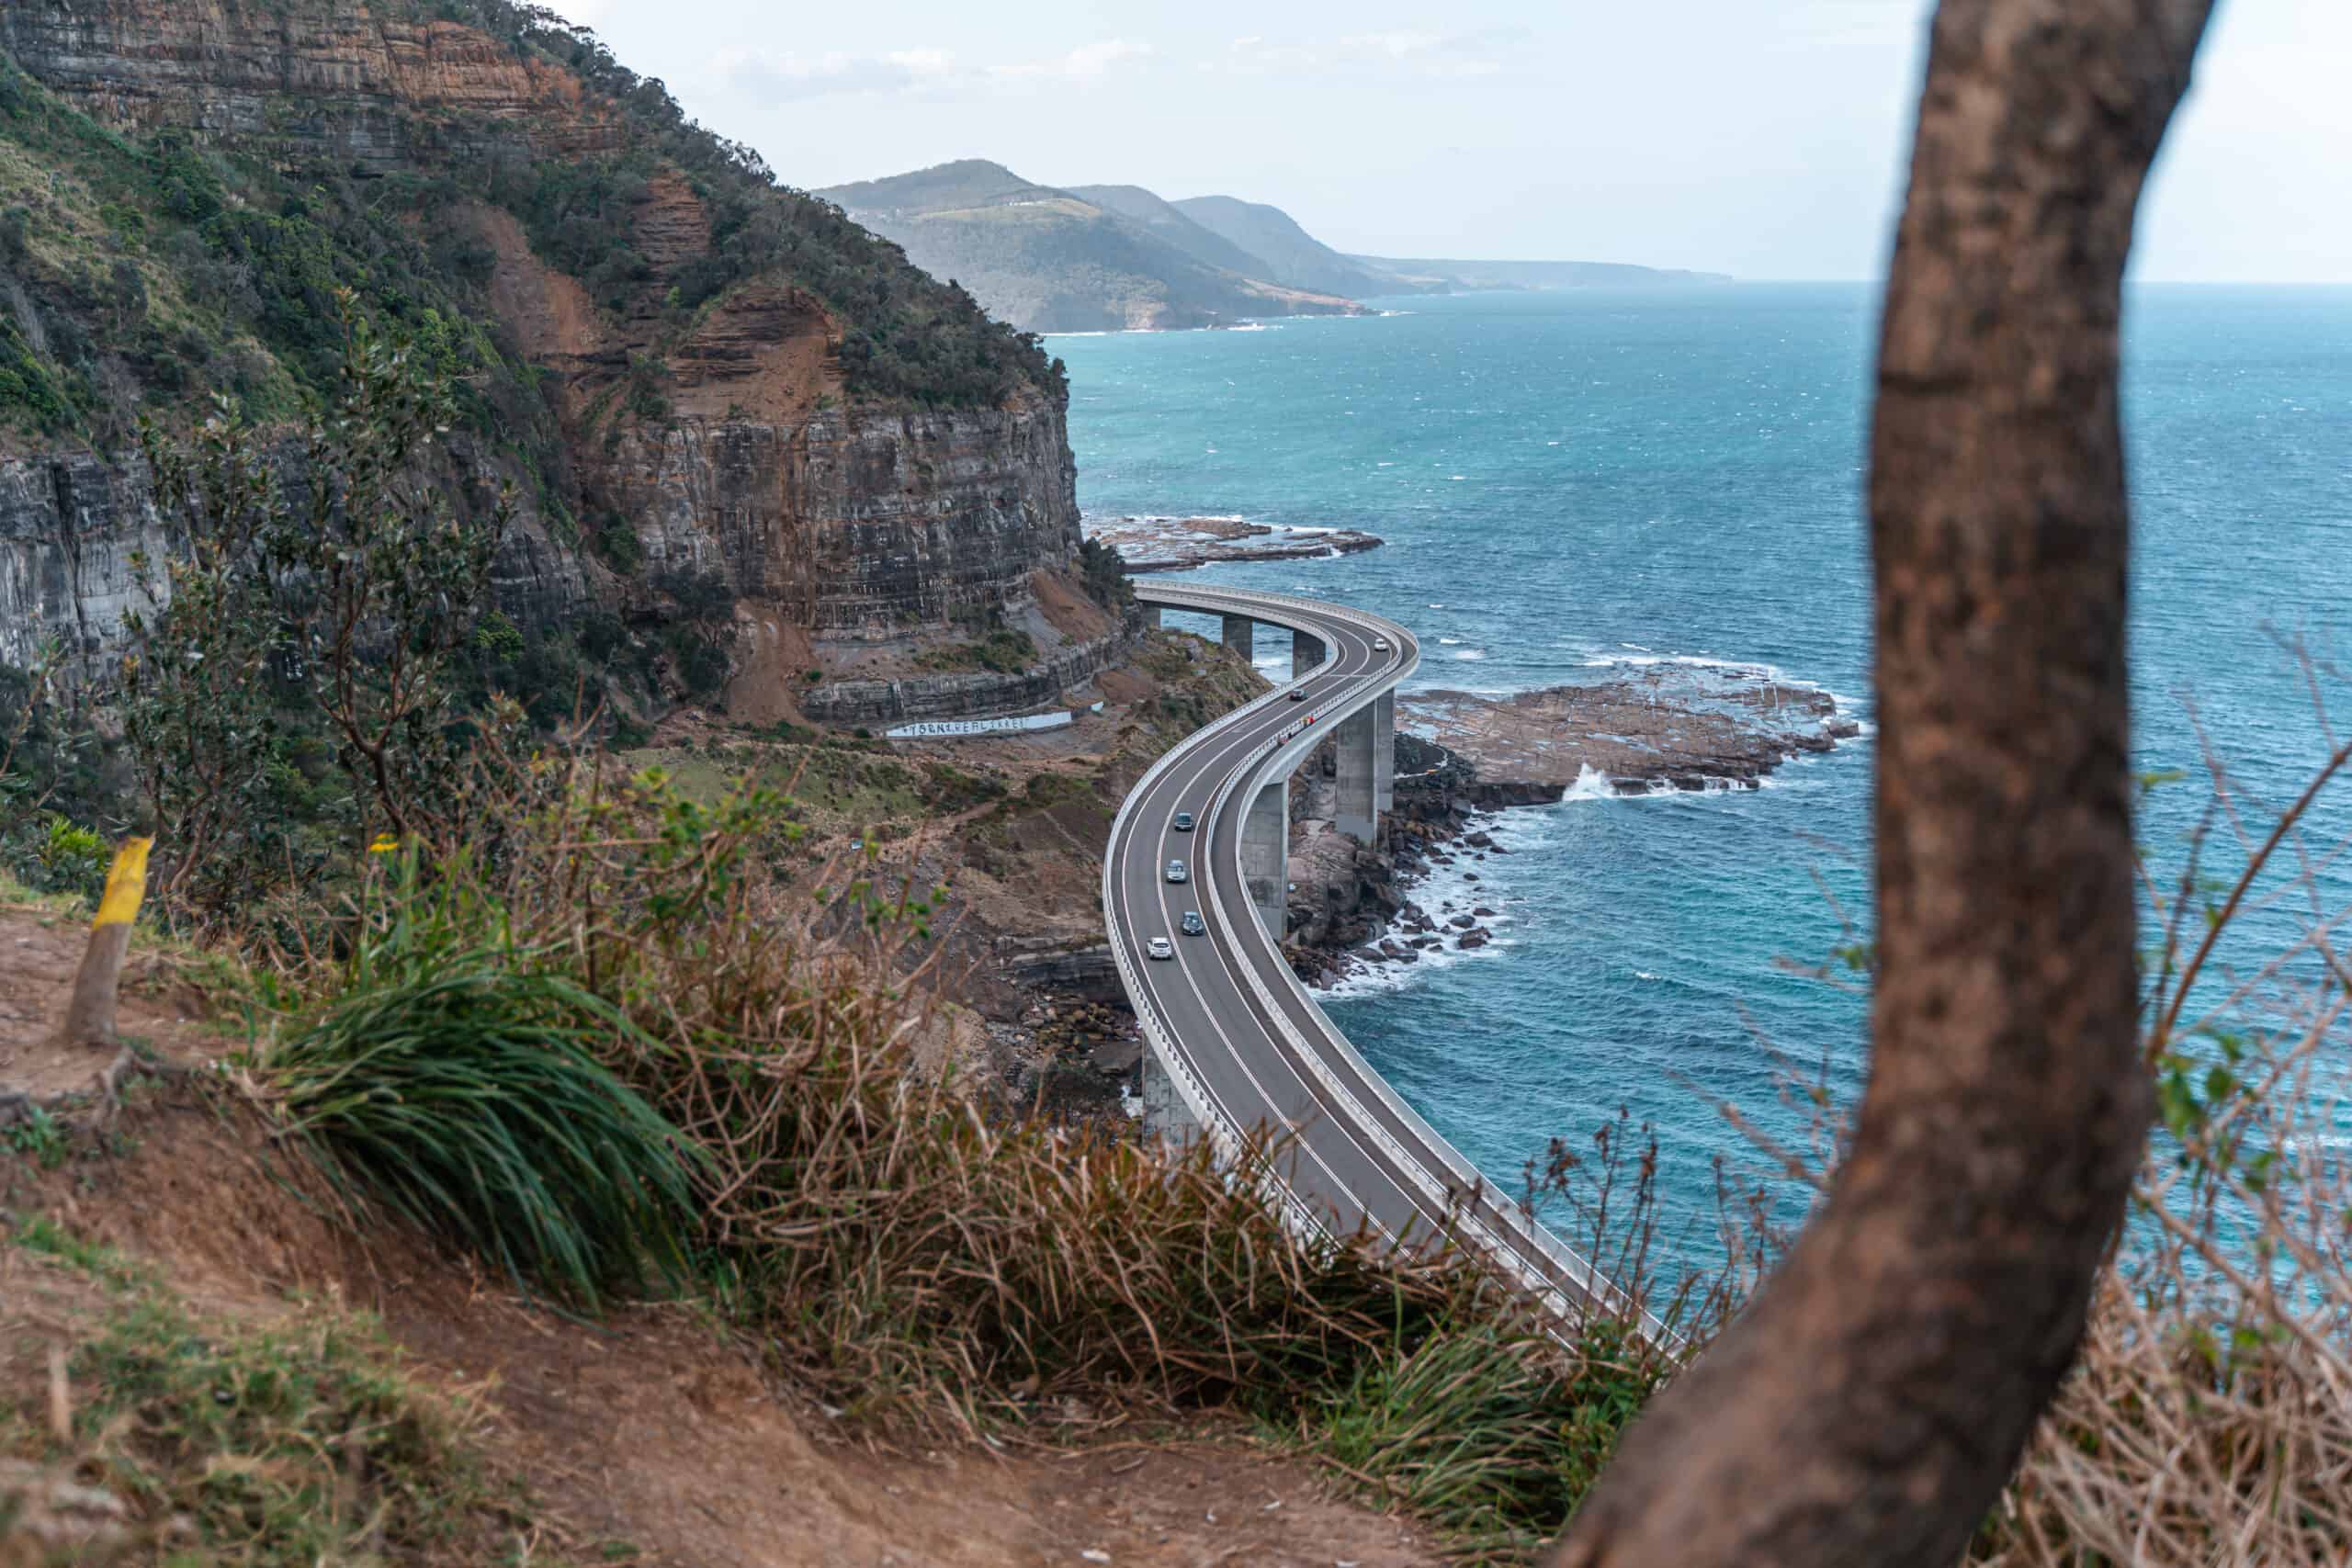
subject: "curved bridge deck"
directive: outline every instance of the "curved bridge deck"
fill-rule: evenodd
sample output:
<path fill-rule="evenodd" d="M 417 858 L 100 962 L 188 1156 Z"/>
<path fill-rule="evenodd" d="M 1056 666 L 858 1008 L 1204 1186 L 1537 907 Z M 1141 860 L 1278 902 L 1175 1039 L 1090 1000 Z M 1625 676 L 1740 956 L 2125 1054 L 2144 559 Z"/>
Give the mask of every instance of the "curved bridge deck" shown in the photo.
<path fill-rule="evenodd" d="M 1419 666 L 1419 643 L 1405 627 L 1369 614 L 1314 600 L 1228 589 L 1137 585 L 1144 604 L 1285 626 L 1329 655 L 1274 691 L 1204 728 L 1162 757 L 1135 785 L 1116 816 L 1106 852 L 1102 899 L 1112 951 L 1156 1066 L 1205 1135 L 1230 1158 L 1253 1127 L 1288 1140 L 1276 1177 L 1295 1227 L 1341 1235 L 1363 1227 L 1400 1246 L 1422 1246 L 1445 1234 L 1476 1249 L 1555 1312 L 1619 1301 L 1613 1286 L 1510 1200 L 1486 1188 L 1470 1164 L 1404 1102 L 1363 1060 L 1294 976 L 1243 871 L 1251 809 L 1335 730 L 1388 696 Z M 1150 960 L 1146 944 L 1163 936 L 1175 946 L 1175 960 Z M 1165 881 L 1167 861 L 1186 861 L 1187 882 Z M 1182 915 L 1199 912 L 1206 932 L 1183 935 Z M 1177 812 L 1192 812 L 1198 827 L 1185 833 L 1171 827 Z M 1272 898 L 1279 911 L 1283 874 L 1277 848 Z M 1654 1337 L 1668 1332 L 1645 1315 Z"/>

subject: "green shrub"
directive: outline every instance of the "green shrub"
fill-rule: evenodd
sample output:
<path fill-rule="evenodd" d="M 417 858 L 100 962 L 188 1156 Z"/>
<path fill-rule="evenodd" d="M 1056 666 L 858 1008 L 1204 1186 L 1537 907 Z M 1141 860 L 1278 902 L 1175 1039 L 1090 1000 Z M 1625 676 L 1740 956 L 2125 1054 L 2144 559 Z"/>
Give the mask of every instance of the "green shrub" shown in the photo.
<path fill-rule="evenodd" d="M 495 661 L 509 660 L 524 650 L 524 636 L 503 611 L 493 609 L 482 615 L 476 624 L 471 641 L 474 648 Z"/>
<path fill-rule="evenodd" d="M 601 517 L 590 537 L 591 547 L 606 565 L 621 575 L 630 574 L 644 563 L 645 556 L 643 544 L 634 528 L 617 513 L 608 513 Z"/>
<path fill-rule="evenodd" d="M 50 815 L 37 852 L 38 874 L 34 879 L 37 891 L 72 894 L 95 898 L 102 888 L 112 849 L 103 835 L 79 826 L 60 814 Z"/>
<path fill-rule="evenodd" d="M 599 1054 L 650 1044 L 616 1009 L 561 974 L 535 967 L 535 953 L 463 942 L 445 911 L 411 893 L 409 904 L 383 932 L 364 935 L 341 993 L 264 1056 L 263 1077 L 291 1129 L 356 1196 L 379 1202 L 439 1235 L 460 1242 L 517 1280 L 590 1304 L 614 1290 L 637 1291 L 680 1272 L 695 1156 L 674 1129 L 605 1066 Z"/>

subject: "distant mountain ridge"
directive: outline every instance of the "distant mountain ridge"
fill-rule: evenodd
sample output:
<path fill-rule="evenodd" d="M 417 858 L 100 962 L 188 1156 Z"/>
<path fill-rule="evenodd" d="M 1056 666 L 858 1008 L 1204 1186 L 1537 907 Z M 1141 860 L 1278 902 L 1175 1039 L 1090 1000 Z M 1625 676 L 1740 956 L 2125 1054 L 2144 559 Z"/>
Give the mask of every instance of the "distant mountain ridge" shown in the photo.
<path fill-rule="evenodd" d="M 1249 276 L 1263 276 L 1266 262 L 1199 222 L 1149 190 L 1136 186 L 1096 185 L 1069 186 L 1070 193 L 1136 221 L 1203 264 Z"/>
<path fill-rule="evenodd" d="M 1149 193 L 1130 187 L 1097 187 L 1093 195 L 1035 184 L 992 162 L 967 160 L 908 174 L 818 191 L 875 232 L 898 243 L 915 266 L 964 287 L 989 312 L 1023 330 L 1042 332 L 1188 328 L 1233 324 L 1258 316 L 1359 312 L 1362 308 L 1347 299 L 1291 288 L 1226 264 L 1239 259 L 1212 233 L 1170 210 L 1159 212 Z"/>
<path fill-rule="evenodd" d="M 1727 281 L 1724 275 L 1592 262 L 1498 262 L 1386 258 L 1344 254 L 1317 240 L 1280 208 L 1216 194 L 1170 201 L 1131 184 L 1044 186 L 990 161 L 973 159 L 817 191 L 876 233 L 898 243 L 917 267 L 961 285 L 991 314 L 1028 332 L 1157 330 L 1227 325 L 1267 315 L 1363 313 L 1362 299 L 1426 293 Z"/>
<path fill-rule="evenodd" d="M 1176 210 L 1262 261 L 1271 280 L 1291 287 L 1354 299 L 1416 292 L 1391 271 L 1347 256 L 1317 240 L 1281 209 L 1225 196 L 1205 196 L 1172 203 Z"/>

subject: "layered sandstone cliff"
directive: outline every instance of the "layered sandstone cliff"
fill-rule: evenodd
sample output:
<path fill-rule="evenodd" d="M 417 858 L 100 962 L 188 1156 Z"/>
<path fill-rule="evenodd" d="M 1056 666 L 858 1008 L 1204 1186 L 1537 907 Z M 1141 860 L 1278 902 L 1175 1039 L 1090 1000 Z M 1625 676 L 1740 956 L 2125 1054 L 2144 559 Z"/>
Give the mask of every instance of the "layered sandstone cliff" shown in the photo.
<path fill-rule="evenodd" d="M 767 640 L 793 651 L 737 680 L 799 682 L 826 665 L 823 648 L 962 626 L 1032 608 L 1034 574 L 1069 567 L 1080 539 L 1058 376 L 1016 378 L 998 396 L 876 396 L 842 371 L 847 324 L 837 297 L 824 297 L 784 267 L 730 270 L 700 305 L 679 301 L 748 225 L 708 179 L 632 151 L 627 85 L 584 79 L 537 46 L 496 0 L 464 10 L 476 26 L 435 18 L 403 0 L 24 0 L 0 8 L 0 50 L 63 102 L 132 140 L 180 133 L 218 152 L 334 178 L 501 188 L 480 169 L 501 159 L 509 187 L 554 169 L 634 157 L 612 244 L 635 268 L 624 288 L 573 274 L 493 198 L 443 202 L 406 221 L 434 245 L 466 241 L 482 259 L 469 305 L 542 400 L 555 434 L 542 451 L 496 424 L 454 434 L 458 489 L 481 495 L 514 480 L 518 514 L 494 574 L 500 606 L 523 627 L 560 629 L 591 607 L 642 627 L 673 613 L 676 583 L 723 579 L 741 625 L 790 629 Z M 84 670 L 102 671 L 142 595 L 137 561 L 160 562 L 174 546 L 137 457 L 52 434 L 0 458 L 0 660 L 22 662 L 43 637 L 57 636 Z M 903 313 L 922 321 L 924 289 L 945 293 L 877 246 L 882 288 L 915 299 Z M 752 217 L 788 227 L 793 208 Z M 789 233 L 771 252 L 797 254 Z"/>

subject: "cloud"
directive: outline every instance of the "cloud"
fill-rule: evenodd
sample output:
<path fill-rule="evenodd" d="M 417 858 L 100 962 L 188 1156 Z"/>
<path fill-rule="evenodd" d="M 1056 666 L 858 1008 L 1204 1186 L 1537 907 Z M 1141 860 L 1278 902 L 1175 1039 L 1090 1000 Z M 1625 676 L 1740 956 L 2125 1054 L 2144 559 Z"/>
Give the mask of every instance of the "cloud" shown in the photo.
<path fill-rule="evenodd" d="M 922 92 L 951 85 L 959 74 L 952 55 L 944 51 L 910 50 L 868 56 L 832 52 L 816 56 L 755 51 L 735 55 L 722 62 L 728 79 L 738 91 L 770 101 L 786 101 L 836 95 Z"/>
<path fill-rule="evenodd" d="M 1510 40 L 1498 32 L 1448 35 L 1415 29 L 1401 29 L 1345 36 L 1320 47 L 1251 35 L 1234 39 L 1219 59 L 1204 63 L 1204 68 L 1242 74 L 1285 74 L 1306 75 L 1372 74 L 1394 77 L 1456 78 L 1495 74 L 1502 70 L 1498 48 Z"/>
<path fill-rule="evenodd" d="M 546 0 L 547 7 L 574 25 L 594 28 L 599 28 L 616 11 L 616 0 Z"/>
<path fill-rule="evenodd" d="M 1430 33 L 1408 30 L 1353 35 L 1340 39 L 1342 49 L 1358 56 L 1400 60 L 1427 55 L 1444 41 L 1439 37 Z"/>
<path fill-rule="evenodd" d="M 1080 46 L 1060 56 L 1040 62 L 993 68 L 991 73 L 1002 77 L 1056 77 L 1077 81 L 1098 79 L 1122 62 L 1143 59 L 1155 52 L 1149 44 L 1125 39 L 1114 39 Z"/>
<path fill-rule="evenodd" d="M 1234 39 L 1220 61 L 1204 62 L 1203 69 L 1219 69 L 1240 74 L 1307 73 L 1321 67 L 1321 57 L 1313 50 L 1300 45 L 1273 42 L 1258 34 Z"/>
<path fill-rule="evenodd" d="M 1082 45 L 1058 55 L 1035 61 L 991 64 L 964 63 L 946 50 L 915 49 L 865 56 L 833 51 L 815 56 L 752 51 L 722 57 L 719 66 L 736 90 L 774 103 L 842 95 L 872 94 L 953 96 L 978 96 L 999 86 L 1050 83 L 1085 84 L 1100 80 L 1122 65 L 1152 55 L 1151 45 L 1125 39 L 1113 39 Z"/>

